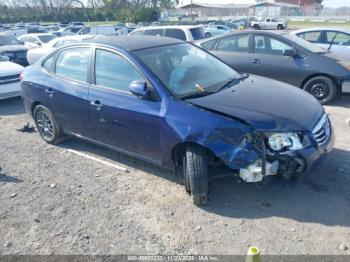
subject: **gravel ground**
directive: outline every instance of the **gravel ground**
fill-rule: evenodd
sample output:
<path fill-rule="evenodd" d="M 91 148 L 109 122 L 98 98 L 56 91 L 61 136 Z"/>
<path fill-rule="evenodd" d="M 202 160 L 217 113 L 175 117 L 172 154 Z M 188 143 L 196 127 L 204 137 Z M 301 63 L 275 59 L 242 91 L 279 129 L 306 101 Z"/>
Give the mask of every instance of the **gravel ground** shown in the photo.
<path fill-rule="evenodd" d="M 267 185 L 241 184 L 232 178 L 217 179 L 210 182 L 210 203 L 202 208 L 192 205 L 190 197 L 185 194 L 183 187 L 174 182 L 172 173 L 146 163 L 100 147 L 77 140 L 69 140 L 58 146 L 51 146 L 42 141 L 37 133 L 22 133 L 15 130 L 31 119 L 24 112 L 20 98 L 0 102 L 0 164 L 2 171 L 0 182 L 0 254 L 244 254 L 249 246 L 257 245 L 263 254 L 350 254 L 350 250 L 338 245 L 350 246 L 350 128 L 346 121 L 350 116 L 350 97 L 346 97 L 326 109 L 331 116 L 337 137 L 335 148 L 328 158 L 302 181 L 289 182 L 276 178 Z M 66 151 L 72 149 L 127 168 L 128 173 Z"/>

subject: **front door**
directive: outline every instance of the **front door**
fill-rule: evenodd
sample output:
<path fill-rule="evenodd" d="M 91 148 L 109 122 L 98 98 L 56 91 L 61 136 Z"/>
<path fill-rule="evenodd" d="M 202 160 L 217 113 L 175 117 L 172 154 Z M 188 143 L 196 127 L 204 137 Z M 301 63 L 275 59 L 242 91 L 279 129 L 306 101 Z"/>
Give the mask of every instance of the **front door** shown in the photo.
<path fill-rule="evenodd" d="M 102 49 L 96 49 L 95 58 L 95 83 L 90 90 L 89 99 L 91 104 L 90 109 L 92 122 L 91 123 L 94 127 L 94 139 L 99 142 L 116 148 L 121 151 L 136 155 L 155 162 L 159 162 L 161 158 L 159 151 L 160 143 L 159 125 L 161 120 L 160 113 L 160 101 L 148 100 L 139 98 L 130 93 L 128 88 L 131 82 L 139 80 L 145 81 L 145 79 L 139 71 L 128 61 L 117 53 Z"/>

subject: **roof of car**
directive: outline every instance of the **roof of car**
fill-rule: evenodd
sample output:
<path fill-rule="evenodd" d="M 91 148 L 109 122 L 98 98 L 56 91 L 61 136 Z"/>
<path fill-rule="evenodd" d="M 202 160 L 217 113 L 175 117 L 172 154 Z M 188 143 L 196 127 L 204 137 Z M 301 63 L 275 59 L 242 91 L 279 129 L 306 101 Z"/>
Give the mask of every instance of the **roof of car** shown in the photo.
<path fill-rule="evenodd" d="M 163 26 L 165 25 L 160 25 L 158 26 L 150 26 L 137 28 L 135 31 L 138 30 L 143 30 L 148 29 L 146 30 L 161 29 L 167 28 L 176 29 L 189 29 L 201 27 L 198 25 L 171 25 Z"/>
<path fill-rule="evenodd" d="M 295 34 L 298 33 L 306 32 L 317 31 L 336 31 L 343 32 L 349 34 L 350 34 L 350 30 L 348 29 L 337 27 L 313 27 L 311 28 L 307 28 L 299 30 L 298 30 L 291 32 Z"/>
<path fill-rule="evenodd" d="M 163 37 L 157 36 L 96 36 L 83 42 L 92 43 L 111 46 L 115 47 L 119 47 L 131 51 L 135 50 L 161 46 L 175 44 L 179 43 L 183 43 L 183 41 L 173 38 Z"/>
<path fill-rule="evenodd" d="M 20 38 L 26 36 L 34 36 L 32 37 L 38 36 L 51 35 L 56 36 L 54 34 L 50 33 L 28 33 L 30 34 L 25 34 L 18 37 Z"/>

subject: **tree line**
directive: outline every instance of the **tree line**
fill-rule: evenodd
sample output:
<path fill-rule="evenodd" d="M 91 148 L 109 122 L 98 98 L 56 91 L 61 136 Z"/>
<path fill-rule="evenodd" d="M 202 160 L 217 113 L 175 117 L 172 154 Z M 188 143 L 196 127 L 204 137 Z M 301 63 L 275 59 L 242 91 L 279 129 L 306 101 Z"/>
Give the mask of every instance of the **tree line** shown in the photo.
<path fill-rule="evenodd" d="M 89 21 L 110 21 L 133 22 L 149 22 L 158 20 L 161 9 L 166 8 L 166 9 L 173 8 L 174 4 L 173 0 L 19 0 L 0 0 L 0 23 L 32 22 L 36 21 L 51 22 Z"/>

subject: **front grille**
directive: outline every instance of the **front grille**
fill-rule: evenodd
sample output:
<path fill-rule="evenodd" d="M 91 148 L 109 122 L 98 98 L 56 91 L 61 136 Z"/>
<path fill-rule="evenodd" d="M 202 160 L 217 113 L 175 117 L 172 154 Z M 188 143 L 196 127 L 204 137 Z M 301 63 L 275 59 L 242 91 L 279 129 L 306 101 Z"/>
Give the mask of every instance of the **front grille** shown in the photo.
<path fill-rule="evenodd" d="M 325 144 L 328 140 L 328 139 L 331 134 L 331 128 L 329 120 L 326 114 L 324 114 L 313 130 L 313 132 L 312 130 L 313 136 L 318 145 L 321 146 Z"/>
<path fill-rule="evenodd" d="M 20 81 L 20 74 L 15 74 L 17 75 L 12 75 L 8 76 L 0 77 L 0 85 L 11 84 L 11 83 L 15 83 Z"/>

